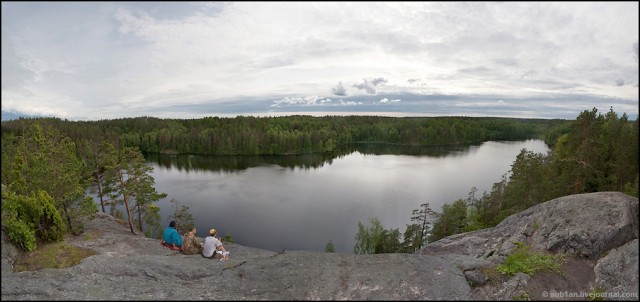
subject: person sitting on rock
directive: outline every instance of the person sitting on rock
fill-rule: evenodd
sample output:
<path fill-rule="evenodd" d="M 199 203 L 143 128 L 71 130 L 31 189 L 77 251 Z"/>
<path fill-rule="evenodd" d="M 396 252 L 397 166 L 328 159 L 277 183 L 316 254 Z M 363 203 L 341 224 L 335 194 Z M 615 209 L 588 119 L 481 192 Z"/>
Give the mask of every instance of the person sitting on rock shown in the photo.
<path fill-rule="evenodd" d="M 198 254 L 202 252 L 202 244 L 197 241 L 196 235 L 197 231 L 196 227 L 193 227 L 190 231 L 184 234 L 182 249 L 182 253 L 187 255 L 191 255 Z"/>
<path fill-rule="evenodd" d="M 206 258 L 215 258 L 216 254 L 222 255 L 221 261 L 226 261 L 229 257 L 229 253 L 224 247 L 219 239 L 215 237 L 216 233 L 216 230 L 212 228 L 210 231 L 210 236 L 205 238 L 203 247 L 202 256 Z"/>
<path fill-rule="evenodd" d="M 161 243 L 163 245 L 173 250 L 178 250 L 179 252 L 182 248 L 182 239 L 175 227 L 176 223 L 175 221 L 171 221 L 168 227 L 164 230 L 163 235 L 163 239 Z"/>

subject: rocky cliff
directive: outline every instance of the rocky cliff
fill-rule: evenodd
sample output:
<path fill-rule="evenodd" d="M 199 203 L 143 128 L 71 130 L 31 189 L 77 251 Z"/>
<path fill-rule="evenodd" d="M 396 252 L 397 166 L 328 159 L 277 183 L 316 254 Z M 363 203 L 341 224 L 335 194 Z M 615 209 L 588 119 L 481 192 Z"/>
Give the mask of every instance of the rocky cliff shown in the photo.
<path fill-rule="evenodd" d="M 638 199 L 618 192 L 600 192 L 595 193 L 566 196 L 542 203 L 508 217 L 495 227 L 451 236 L 427 245 L 420 253 L 427 255 L 440 255 L 461 262 L 464 258 L 464 264 L 461 268 L 467 278 L 475 285 L 472 295 L 478 299 L 503 299 L 510 300 L 516 297 L 528 297 L 537 300 L 551 298 L 551 292 L 574 293 L 579 296 L 581 292 L 602 292 L 613 295 L 631 293 L 635 297 L 609 297 L 609 299 L 638 300 Z M 561 274 L 540 273 L 532 277 L 524 274 L 519 274 L 512 278 L 495 282 L 487 282 L 492 278 L 486 272 L 502 262 L 514 249 L 517 243 L 530 244 L 535 250 L 554 254 L 563 253 L 569 256 Z"/>
<path fill-rule="evenodd" d="M 17 251 L 2 239 L 2 300 L 89 300 L 100 299 L 149 300 L 213 300 L 275 299 L 294 300 L 306 299 L 429 300 L 512 299 L 527 291 L 531 298 L 538 297 L 530 291 L 547 289 L 550 285 L 522 273 L 510 279 L 491 282 L 495 277 L 487 272 L 513 250 L 513 242 L 528 242 L 538 249 L 553 252 L 565 252 L 575 256 L 568 264 L 563 276 L 549 275 L 558 290 L 573 289 L 574 283 L 588 282 L 585 288 L 622 292 L 638 292 L 638 199 L 619 193 L 606 192 L 568 196 L 552 200 L 511 216 L 494 228 L 452 236 L 430 244 L 417 254 L 353 255 L 298 251 L 278 253 L 232 244 L 226 246 L 232 253 L 230 260 L 223 262 L 203 258 L 198 255 L 182 255 L 161 246 L 157 240 L 132 235 L 126 227 L 107 215 L 100 214 L 87 225 L 86 232 L 92 235 L 66 239 L 71 245 L 94 249 L 98 253 L 67 269 L 45 269 L 37 271 L 13 272 L 11 267 Z"/>

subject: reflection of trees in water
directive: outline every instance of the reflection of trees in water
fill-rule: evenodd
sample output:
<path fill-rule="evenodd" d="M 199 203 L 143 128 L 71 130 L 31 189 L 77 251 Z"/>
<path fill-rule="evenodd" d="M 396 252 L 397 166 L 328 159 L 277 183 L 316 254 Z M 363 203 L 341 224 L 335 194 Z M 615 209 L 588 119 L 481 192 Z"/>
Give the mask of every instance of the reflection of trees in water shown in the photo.
<path fill-rule="evenodd" d="M 338 148 L 334 151 L 294 155 L 171 155 L 151 153 L 145 155 L 147 162 L 153 162 L 164 168 L 176 168 L 181 171 L 214 171 L 235 172 L 262 165 L 277 165 L 289 169 L 299 168 L 308 169 L 321 167 L 327 164 L 332 164 L 333 160 L 357 152 L 367 155 L 405 155 L 439 157 L 443 157 L 453 153 L 468 152 L 473 145 L 426 146 L 395 145 L 391 144 L 362 143 L 345 145 Z"/>

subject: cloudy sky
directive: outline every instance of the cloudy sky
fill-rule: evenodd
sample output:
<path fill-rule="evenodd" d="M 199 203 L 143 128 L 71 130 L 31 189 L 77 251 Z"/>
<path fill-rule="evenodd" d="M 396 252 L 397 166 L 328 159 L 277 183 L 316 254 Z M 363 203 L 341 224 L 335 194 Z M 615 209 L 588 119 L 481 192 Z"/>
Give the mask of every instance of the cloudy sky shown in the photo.
<path fill-rule="evenodd" d="M 177 2 L 6 2 L 2 1 L 2 114 L 55 116 L 75 120 L 89 120 L 141 116 L 168 118 L 196 118 L 207 116 L 310 114 L 367 114 L 409 116 L 463 115 L 468 116 L 499 116 L 573 119 L 582 111 L 595 107 L 602 111 L 626 112 L 633 118 L 637 117 L 639 97 L 638 2 L 541 3 L 355 2 L 284 3 L 270 2 L 195 3 Z"/>

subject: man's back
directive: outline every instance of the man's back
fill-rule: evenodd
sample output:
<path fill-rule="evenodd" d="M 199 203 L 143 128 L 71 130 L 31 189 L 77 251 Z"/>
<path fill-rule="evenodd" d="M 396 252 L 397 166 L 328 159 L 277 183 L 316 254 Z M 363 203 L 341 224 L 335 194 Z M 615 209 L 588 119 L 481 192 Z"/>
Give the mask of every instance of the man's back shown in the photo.
<path fill-rule="evenodd" d="M 222 246 L 222 244 L 219 239 L 218 239 L 213 236 L 207 236 L 204 241 L 203 252 L 202 252 L 204 257 L 210 257 L 214 255 L 214 253 L 218 246 Z"/>

